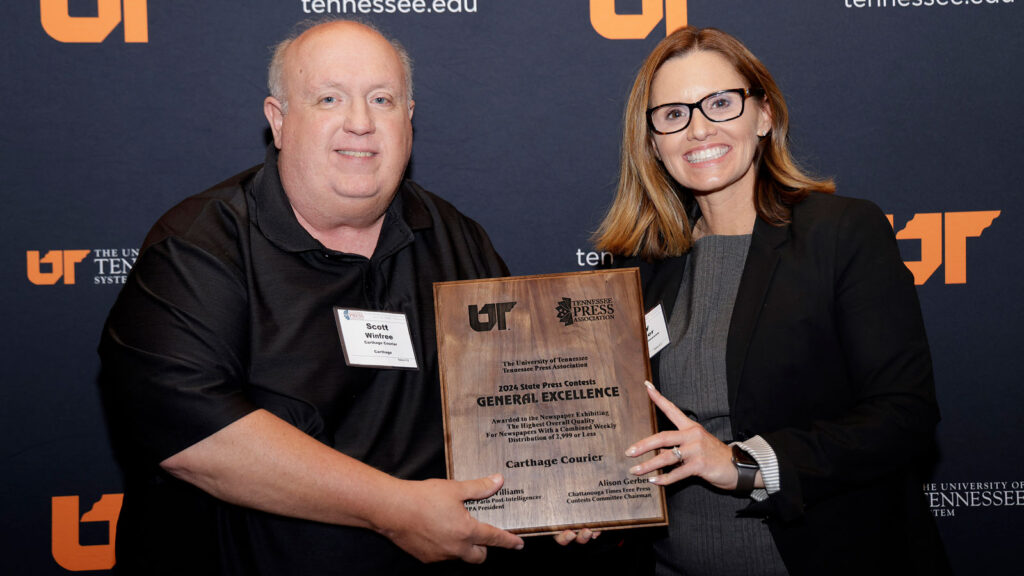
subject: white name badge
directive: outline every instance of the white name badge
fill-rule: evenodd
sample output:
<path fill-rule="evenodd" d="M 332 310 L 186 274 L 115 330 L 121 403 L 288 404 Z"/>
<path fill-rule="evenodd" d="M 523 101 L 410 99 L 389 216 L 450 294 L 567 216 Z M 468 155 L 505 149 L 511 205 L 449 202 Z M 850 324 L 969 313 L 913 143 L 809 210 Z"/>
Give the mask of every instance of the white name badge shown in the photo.
<path fill-rule="evenodd" d="M 405 314 L 339 308 L 335 306 L 334 310 L 346 363 L 350 366 L 406 369 L 417 370 L 418 367 L 407 321 Z"/>
<path fill-rule="evenodd" d="M 648 342 L 649 356 L 653 357 L 668 345 L 670 341 L 664 314 L 661 304 L 658 304 L 645 315 L 646 326 Z"/>

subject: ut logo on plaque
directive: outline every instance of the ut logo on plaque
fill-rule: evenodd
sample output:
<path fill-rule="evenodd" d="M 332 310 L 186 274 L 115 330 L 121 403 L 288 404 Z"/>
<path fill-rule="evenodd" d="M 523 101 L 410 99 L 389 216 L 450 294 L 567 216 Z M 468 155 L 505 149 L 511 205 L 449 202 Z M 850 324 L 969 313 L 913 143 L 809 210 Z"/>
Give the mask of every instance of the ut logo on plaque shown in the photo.
<path fill-rule="evenodd" d="M 148 43 L 148 13 L 147 0 L 122 0 L 106 0 L 94 0 L 96 7 L 96 16 L 71 16 L 69 6 L 70 0 L 40 0 L 41 18 L 42 27 L 49 36 L 63 43 L 98 43 L 104 41 L 119 23 L 124 22 L 124 41 L 130 43 Z M 85 2 L 76 2 L 77 7 Z"/>
<path fill-rule="evenodd" d="M 75 273 L 77 264 L 83 260 L 90 254 L 92 250 L 50 250 L 41 259 L 39 251 L 26 251 L 27 278 L 35 285 L 54 285 L 63 278 L 64 284 L 70 285 L 75 284 L 76 277 Z M 43 271 L 43 264 L 49 265 L 49 271 Z"/>
<path fill-rule="evenodd" d="M 478 332 L 483 332 L 492 330 L 496 324 L 499 330 L 507 330 L 506 314 L 515 306 L 516 302 L 501 302 L 485 304 L 481 310 L 475 305 L 468 306 L 469 322 L 472 329 Z"/>
<path fill-rule="evenodd" d="M 914 276 L 915 284 L 923 285 L 943 263 L 945 284 L 965 284 L 967 280 L 967 238 L 980 237 L 999 215 L 1002 211 L 968 211 L 970 212 L 916 213 L 896 235 L 897 240 L 919 240 L 921 259 L 917 261 L 908 261 L 904 263 Z M 887 215 L 891 226 L 893 223 L 893 215 Z"/>
<path fill-rule="evenodd" d="M 642 0 L 642 10 L 640 14 L 620 14 L 616 12 L 616 0 L 590 0 L 590 17 L 593 28 L 602 36 L 609 39 L 645 39 L 664 18 L 666 22 L 666 36 L 678 29 L 687 25 L 687 0 Z"/>
<path fill-rule="evenodd" d="M 116 527 L 123 500 L 123 494 L 104 494 L 89 510 L 80 516 L 79 496 L 60 496 L 52 498 L 51 552 L 55 561 L 62 567 L 70 571 L 108 570 L 115 565 L 115 545 Z M 82 523 L 107 523 L 107 542 L 102 544 L 83 545 L 80 541 L 80 528 Z"/>

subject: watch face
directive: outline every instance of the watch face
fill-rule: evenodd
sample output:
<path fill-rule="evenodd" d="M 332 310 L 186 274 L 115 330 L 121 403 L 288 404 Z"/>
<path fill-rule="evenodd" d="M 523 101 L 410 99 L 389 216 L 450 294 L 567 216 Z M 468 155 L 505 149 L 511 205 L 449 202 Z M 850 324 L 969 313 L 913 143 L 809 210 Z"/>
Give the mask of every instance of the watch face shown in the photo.
<path fill-rule="evenodd" d="M 738 474 L 736 492 L 741 493 L 749 493 L 753 488 L 755 479 L 759 466 L 752 456 L 738 446 L 734 445 L 732 447 L 733 462 L 736 467 Z"/>
<path fill-rule="evenodd" d="M 749 468 L 759 468 L 759 465 L 753 457 L 740 447 L 734 445 L 732 448 L 733 463 L 738 467 Z"/>

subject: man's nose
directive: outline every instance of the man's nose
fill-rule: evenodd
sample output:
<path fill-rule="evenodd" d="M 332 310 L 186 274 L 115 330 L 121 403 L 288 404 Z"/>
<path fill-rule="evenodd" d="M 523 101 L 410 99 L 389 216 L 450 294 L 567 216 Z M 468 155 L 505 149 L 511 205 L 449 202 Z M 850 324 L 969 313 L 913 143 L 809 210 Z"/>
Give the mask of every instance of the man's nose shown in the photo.
<path fill-rule="evenodd" d="M 374 132 L 374 122 L 369 107 L 366 102 L 356 101 L 348 108 L 344 124 L 344 129 L 348 132 L 360 135 Z"/>

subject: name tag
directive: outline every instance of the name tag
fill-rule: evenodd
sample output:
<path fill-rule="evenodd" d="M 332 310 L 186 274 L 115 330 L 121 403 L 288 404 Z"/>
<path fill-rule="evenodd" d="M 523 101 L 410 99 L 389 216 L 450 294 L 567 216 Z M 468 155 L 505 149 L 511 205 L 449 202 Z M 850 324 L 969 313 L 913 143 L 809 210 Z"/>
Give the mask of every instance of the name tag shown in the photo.
<path fill-rule="evenodd" d="M 660 303 L 645 314 L 649 354 L 652 358 L 669 344 L 670 341 L 663 309 Z"/>
<path fill-rule="evenodd" d="M 335 306 L 334 310 L 346 363 L 351 366 L 418 370 L 418 366 L 412 342 L 407 319 L 404 314 L 339 308 Z"/>

